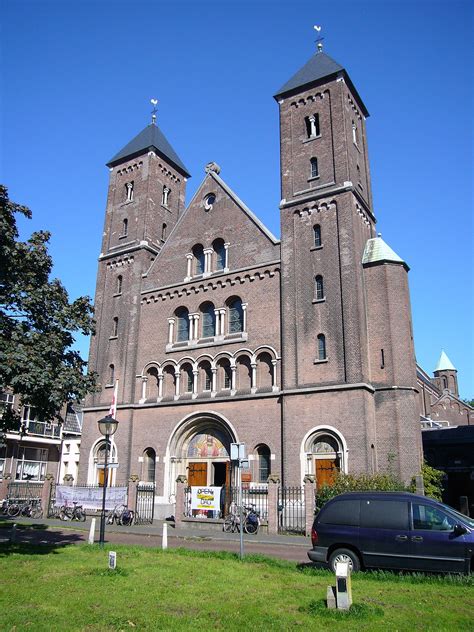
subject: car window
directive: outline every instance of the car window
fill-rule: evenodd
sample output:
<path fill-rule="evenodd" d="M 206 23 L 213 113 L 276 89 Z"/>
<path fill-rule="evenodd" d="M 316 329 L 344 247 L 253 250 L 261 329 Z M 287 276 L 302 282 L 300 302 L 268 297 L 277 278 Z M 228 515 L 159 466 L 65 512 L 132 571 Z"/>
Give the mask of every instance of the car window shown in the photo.
<path fill-rule="evenodd" d="M 361 519 L 360 526 L 367 528 L 392 529 L 409 529 L 408 501 L 396 501 L 388 499 L 386 500 L 361 500 Z"/>
<path fill-rule="evenodd" d="M 359 522 L 360 500 L 338 500 L 324 507 L 324 511 L 321 511 L 319 522 L 322 524 L 344 525 L 351 526 L 359 526 Z"/>
<path fill-rule="evenodd" d="M 413 525 L 415 530 L 451 531 L 452 531 L 456 523 L 455 517 L 433 506 L 416 503 L 413 503 Z"/>

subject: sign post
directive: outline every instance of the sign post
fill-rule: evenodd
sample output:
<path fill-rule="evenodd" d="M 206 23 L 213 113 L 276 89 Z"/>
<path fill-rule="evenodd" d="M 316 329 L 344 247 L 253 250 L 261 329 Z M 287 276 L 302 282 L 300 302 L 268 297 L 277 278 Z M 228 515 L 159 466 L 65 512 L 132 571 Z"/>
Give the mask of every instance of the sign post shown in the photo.
<path fill-rule="evenodd" d="M 231 461 L 238 461 L 238 494 L 240 511 L 239 514 L 240 547 L 240 559 L 243 559 L 244 555 L 243 530 L 243 504 L 242 481 L 242 467 L 248 463 L 245 452 L 245 443 L 231 443 L 230 447 L 231 451 Z"/>

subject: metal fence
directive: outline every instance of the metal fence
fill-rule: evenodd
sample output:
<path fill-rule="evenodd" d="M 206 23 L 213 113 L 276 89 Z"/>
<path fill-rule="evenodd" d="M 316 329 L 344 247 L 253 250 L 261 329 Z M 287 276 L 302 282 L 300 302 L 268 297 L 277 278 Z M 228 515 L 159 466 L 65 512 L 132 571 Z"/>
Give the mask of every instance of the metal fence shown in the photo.
<path fill-rule="evenodd" d="M 266 523 L 268 519 L 268 489 L 265 487 L 243 487 L 242 492 L 242 502 L 244 506 L 253 506 L 260 516 L 262 522 Z M 236 486 L 231 489 L 231 497 L 232 501 L 235 505 L 240 506 L 240 497 L 239 490 Z"/>
<path fill-rule="evenodd" d="M 153 523 L 154 513 L 155 489 L 155 485 L 152 483 L 139 483 L 137 490 L 135 516 L 135 524 L 140 525 Z"/>
<path fill-rule="evenodd" d="M 11 482 L 8 486 L 7 499 L 14 499 L 20 501 L 34 499 L 40 499 L 42 495 L 43 482 L 28 482 Z"/>
<path fill-rule="evenodd" d="M 305 513 L 304 488 L 300 487 L 279 487 L 278 506 L 279 516 L 278 525 L 279 533 L 300 534 L 305 534 Z"/>

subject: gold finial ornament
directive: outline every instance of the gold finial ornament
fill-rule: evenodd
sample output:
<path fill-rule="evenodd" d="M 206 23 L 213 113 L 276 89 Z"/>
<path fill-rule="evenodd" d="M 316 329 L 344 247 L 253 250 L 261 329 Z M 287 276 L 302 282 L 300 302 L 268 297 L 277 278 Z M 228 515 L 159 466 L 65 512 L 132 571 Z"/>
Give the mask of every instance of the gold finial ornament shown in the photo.
<path fill-rule="evenodd" d="M 156 122 L 156 116 L 158 100 L 154 98 L 153 97 L 150 101 L 150 103 L 154 106 L 152 112 L 152 124 L 155 124 Z"/>
<path fill-rule="evenodd" d="M 322 43 L 324 38 L 320 35 L 321 29 L 322 31 L 322 26 L 318 25 L 314 25 L 313 27 L 316 32 L 317 32 L 319 36 L 315 41 L 316 45 L 317 43 L 317 48 L 318 52 L 322 52 L 323 48 L 323 44 Z"/>

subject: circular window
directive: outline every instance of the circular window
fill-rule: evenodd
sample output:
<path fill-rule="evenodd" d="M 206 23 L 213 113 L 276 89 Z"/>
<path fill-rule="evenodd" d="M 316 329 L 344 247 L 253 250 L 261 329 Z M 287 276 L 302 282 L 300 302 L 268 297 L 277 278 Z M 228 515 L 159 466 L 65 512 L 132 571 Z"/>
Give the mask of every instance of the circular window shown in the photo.
<path fill-rule="evenodd" d="M 204 207 L 206 211 L 207 211 L 211 210 L 216 199 L 216 195 L 213 193 L 209 193 L 204 199 Z"/>

